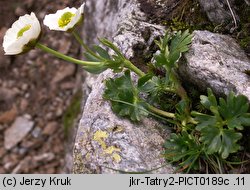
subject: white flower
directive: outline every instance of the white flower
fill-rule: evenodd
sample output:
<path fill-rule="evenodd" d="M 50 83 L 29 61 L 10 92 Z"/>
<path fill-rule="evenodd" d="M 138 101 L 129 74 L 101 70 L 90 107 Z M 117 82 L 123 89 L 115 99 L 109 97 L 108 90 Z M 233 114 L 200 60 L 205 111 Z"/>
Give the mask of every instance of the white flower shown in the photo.
<path fill-rule="evenodd" d="M 13 23 L 10 29 L 8 29 L 4 37 L 3 42 L 3 46 L 5 53 L 5 55 L 13 55 L 22 53 L 29 50 L 29 49 L 33 48 L 41 32 L 41 27 L 39 22 L 37 18 L 33 12 L 29 15 L 29 14 L 19 17 L 17 21 Z"/>
<path fill-rule="evenodd" d="M 48 26 L 50 30 L 68 31 L 73 28 L 74 28 L 74 26 L 80 22 L 82 18 L 82 15 L 84 7 L 84 2 L 78 9 L 74 8 L 75 7 L 71 8 L 68 7 L 62 10 L 58 10 L 55 14 L 52 14 L 46 15 L 44 21 L 43 20 L 44 25 Z"/>

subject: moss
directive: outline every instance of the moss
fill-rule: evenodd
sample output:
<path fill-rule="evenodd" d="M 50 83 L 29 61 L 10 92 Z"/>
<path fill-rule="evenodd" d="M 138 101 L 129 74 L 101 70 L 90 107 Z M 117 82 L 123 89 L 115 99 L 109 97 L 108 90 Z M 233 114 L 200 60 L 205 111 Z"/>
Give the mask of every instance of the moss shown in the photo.
<path fill-rule="evenodd" d="M 204 12 L 202 11 L 198 1 L 196 0 L 185 0 L 177 7 L 175 9 L 172 13 L 170 19 L 165 20 L 160 23 L 166 26 L 171 30 L 173 31 L 184 30 L 189 29 L 190 31 L 197 30 L 206 30 L 213 31 L 215 27 L 214 26 L 209 20 Z"/>
<path fill-rule="evenodd" d="M 239 15 L 241 23 L 240 24 L 237 35 L 237 39 L 241 47 L 245 50 L 247 54 L 250 54 L 250 18 L 250 6 L 246 6 L 243 0 L 240 0 L 236 2 L 237 12 L 238 16 Z"/>
<path fill-rule="evenodd" d="M 66 110 L 63 116 L 63 124 L 65 135 L 67 136 L 68 133 L 70 128 L 73 127 L 75 119 L 77 118 L 81 110 L 81 104 L 82 96 L 82 92 L 79 90 L 72 98 L 70 104 Z"/>
<path fill-rule="evenodd" d="M 247 48 L 249 46 L 250 42 L 250 36 L 248 36 L 244 37 L 244 38 L 239 40 L 240 46 L 243 48 Z"/>

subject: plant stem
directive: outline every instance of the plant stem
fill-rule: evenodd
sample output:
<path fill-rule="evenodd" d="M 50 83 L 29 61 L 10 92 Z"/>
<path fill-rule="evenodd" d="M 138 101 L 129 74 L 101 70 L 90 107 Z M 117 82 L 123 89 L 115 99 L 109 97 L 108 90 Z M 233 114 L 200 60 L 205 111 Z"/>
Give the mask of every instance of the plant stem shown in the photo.
<path fill-rule="evenodd" d="M 74 31 L 72 33 L 75 38 L 78 42 L 87 52 L 93 56 L 98 59 L 105 60 L 103 58 L 97 55 L 96 54 L 96 53 L 91 50 L 83 41 L 77 33 L 78 32 Z"/>
<path fill-rule="evenodd" d="M 84 66 L 97 66 L 101 64 L 101 62 L 90 62 L 84 61 L 77 59 L 71 57 L 63 54 L 48 47 L 40 43 L 37 43 L 36 46 L 38 48 L 59 58 L 64 60 L 70 62 Z"/>
<path fill-rule="evenodd" d="M 124 67 L 125 67 L 136 73 L 139 77 L 141 77 L 145 75 L 145 73 L 135 66 L 133 63 L 126 59 L 125 61 L 124 59 Z"/>
<path fill-rule="evenodd" d="M 189 108 L 190 104 L 190 100 L 188 96 L 186 91 L 181 84 L 181 83 L 177 77 L 177 76 L 176 72 L 172 69 L 169 71 L 168 72 L 169 74 L 174 83 L 175 91 L 178 96 L 187 103 L 186 109 L 185 110 L 186 114 L 190 115 L 190 111 Z"/>
<path fill-rule="evenodd" d="M 173 113 L 167 112 L 159 109 L 150 105 L 148 107 L 149 110 L 157 114 L 165 117 L 174 119 L 175 118 L 175 114 Z"/>

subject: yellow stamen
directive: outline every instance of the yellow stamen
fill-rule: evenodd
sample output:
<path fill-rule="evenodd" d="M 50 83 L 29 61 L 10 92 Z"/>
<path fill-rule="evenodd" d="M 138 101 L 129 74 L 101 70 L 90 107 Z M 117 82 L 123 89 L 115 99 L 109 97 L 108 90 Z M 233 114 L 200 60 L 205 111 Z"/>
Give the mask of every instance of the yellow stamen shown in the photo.
<path fill-rule="evenodd" d="M 58 21 L 58 26 L 62 28 L 66 26 L 67 24 L 68 26 L 68 24 L 72 19 L 72 18 L 76 15 L 70 12 L 65 12 Z"/>
<path fill-rule="evenodd" d="M 25 32 L 28 31 L 31 27 L 31 25 L 27 25 L 20 30 L 19 31 L 17 34 L 17 38 L 22 37 Z"/>

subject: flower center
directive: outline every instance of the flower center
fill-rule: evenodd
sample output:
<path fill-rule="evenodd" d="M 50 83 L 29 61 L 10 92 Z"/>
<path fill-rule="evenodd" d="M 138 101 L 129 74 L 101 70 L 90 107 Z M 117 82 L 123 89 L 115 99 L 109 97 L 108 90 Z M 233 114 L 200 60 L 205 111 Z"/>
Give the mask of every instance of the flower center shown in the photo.
<path fill-rule="evenodd" d="M 58 23 L 59 27 L 63 28 L 64 27 L 72 20 L 72 16 L 73 17 L 76 15 L 70 12 L 65 12 L 58 21 Z"/>
<path fill-rule="evenodd" d="M 27 25 L 20 30 L 19 31 L 17 34 L 17 38 L 22 37 L 24 33 L 24 32 L 28 31 L 31 27 L 31 25 Z"/>

